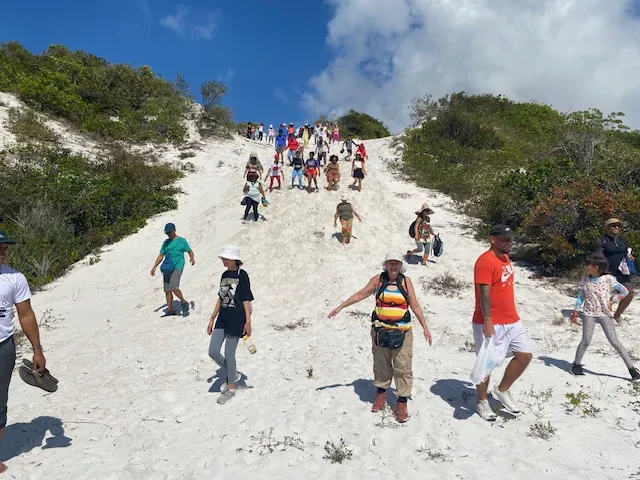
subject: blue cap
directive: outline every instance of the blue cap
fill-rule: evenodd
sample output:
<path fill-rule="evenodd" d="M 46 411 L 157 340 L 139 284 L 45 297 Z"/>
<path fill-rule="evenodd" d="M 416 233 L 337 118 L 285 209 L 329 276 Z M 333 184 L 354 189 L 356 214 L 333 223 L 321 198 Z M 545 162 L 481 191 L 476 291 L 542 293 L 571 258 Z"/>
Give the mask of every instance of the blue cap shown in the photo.
<path fill-rule="evenodd" d="M 170 233 L 176 230 L 175 224 L 171 223 L 167 223 L 164 228 L 164 232 L 166 233 Z"/>

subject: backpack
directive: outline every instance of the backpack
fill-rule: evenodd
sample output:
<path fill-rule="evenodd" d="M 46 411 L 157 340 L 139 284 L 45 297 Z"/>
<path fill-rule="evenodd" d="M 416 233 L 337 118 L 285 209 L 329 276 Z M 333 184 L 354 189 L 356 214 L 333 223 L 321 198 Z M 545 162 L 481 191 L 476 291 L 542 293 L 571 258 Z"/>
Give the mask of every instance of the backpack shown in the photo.
<path fill-rule="evenodd" d="M 376 300 L 378 300 L 380 296 L 391 282 L 390 283 L 389 277 L 387 272 L 381 272 L 379 279 L 379 284 L 376 290 Z M 406 279 L 403 273 L 399 273 L 396 281 L 396 285 L 403 296 L 406 302 L 409 303 L 408 292 L 406 288 Z"/>
<path fill-rule="evenodd" d="M 414 220 L 409 227 L 409 235 L 411 238 L 415 238 L 415 228 L 417 220 Z"/>
<path fill-rule="evenodd" d="M 440 235 L 436 235 L 433 240 L 432 244 L 433 254 L 437 257 L 441 256 L 443 252 L 443 243 L 439 236 Z"/>
<path fill-rule="evenodd" d="M 172 260 L 170 253 L 166 251 L 167 246 L 169 245 L 170 241 L 168 241 L 165 246 L 165 251 L 164 258 L 160 266 L 160 271 L 164 274 L 168 274 L 174 271 L 173 261 Z"/>

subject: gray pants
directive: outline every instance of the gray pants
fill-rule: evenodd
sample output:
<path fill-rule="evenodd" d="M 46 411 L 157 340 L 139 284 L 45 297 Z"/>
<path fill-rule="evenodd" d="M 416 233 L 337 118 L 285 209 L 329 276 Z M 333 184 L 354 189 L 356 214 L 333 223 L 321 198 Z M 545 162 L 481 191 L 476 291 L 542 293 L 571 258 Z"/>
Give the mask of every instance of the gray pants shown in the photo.
<path fill-rule="evenodd" d="M 212 335 L 209 348 L 209 355 L 215 362 L 225 370 L 224 374 L 226 379 L 227 383 L 234 383 L 237 378 L 236 351 L 240 337 L 229 336 L 225 335 L 224 329 L 214 329 Z M 225 352 L 224 357 L 221 353 L 222 345 L 223 341 L 225 344 Z"/>
<path fill-rule="evenodd" d="M 620 356 L 623 360 L 627 368 L 633 368 L 633 363 L 628 353 L 619 340 L 617 336 L 615 324 L 613 319 L 607 316 L 596 317 L 586 316 L 583 319 L 583 333 L 581 342 L 577 349 L 574 363 L 581 364 L 582 359 L 592 339 L 596 322 L 600 324 L 608 341 Z"/>
<path fill-rule="evenodd" d="M 16 360 L 16 349 L 13 335 L 0 344 L 0 429 L 5 428 L 7 421 L 7 406 L 9 387 Z"/>

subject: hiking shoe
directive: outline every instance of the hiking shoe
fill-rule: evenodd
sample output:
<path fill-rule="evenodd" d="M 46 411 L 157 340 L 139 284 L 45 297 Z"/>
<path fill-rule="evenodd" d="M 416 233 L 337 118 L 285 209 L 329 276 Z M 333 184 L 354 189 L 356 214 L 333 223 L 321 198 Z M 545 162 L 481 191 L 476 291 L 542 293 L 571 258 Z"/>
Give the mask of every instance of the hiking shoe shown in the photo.
<path fill-rule="evenodd" d="M 407 403 L 402 403 L 398 402 L 397 405 L 396 418 L 399 423 L 404 423 L 408 421 L 409 417 Z"/>
<path fill-rule="evenodd" d="M 377 393 L 371 410 L 373 412 L 378 412 L 384 409 L 385 406 L 387 401 L 386 391 L 381 393 Z"/>
<path fill-rule="evenodd" d="M 631 376 L 631 380 L 634 381 L 640 381 L 640 371 L 635 367 L 633 367 L 629 369 L 629 371 Z"/>
<path fill-rule="evenodd" d="M 222 393 L 225 393 L 228 389 L 228 382 L 224 382 L 220 389 L 221 394 Z M 241 379 L 241 374 L 239 373 L 237 373 L 237 375 L 234 385 L 238 383 Z"/>
<path fill-rule="evenodd" d="M 582 365 L 581 365 L 574 363 L 573 363 L 571 367 L 571 372 L 572 374 L 577 376 L 582 375 L 584 375 L 583 369 Z"/>
<path fill-rule="evenodd" d="M 517 402 L 513 398 L 508 390 L 504 392 L 500 392 L 497 387 L 493 390 L 492 395 L 494 399 L 502 404 L 504 408 L 512 413 L 520 413 L 521 409 Z"/>
<path fill-rule="evenodd" d="M 218 397 L 217 402 L 218 404 L 223 405 L 225 404 L 235 396 L 235 389 L 233 390 L 227 390 Z"/>
<path fill-rule="evenodd" d="M 492 409 L 488 401 L 489 400 L 483 400 L 477 403 L 476 412 L 483 420 L 491 422 L 495 421 L 497 419 L 497 415 L 495 413 Z"/>

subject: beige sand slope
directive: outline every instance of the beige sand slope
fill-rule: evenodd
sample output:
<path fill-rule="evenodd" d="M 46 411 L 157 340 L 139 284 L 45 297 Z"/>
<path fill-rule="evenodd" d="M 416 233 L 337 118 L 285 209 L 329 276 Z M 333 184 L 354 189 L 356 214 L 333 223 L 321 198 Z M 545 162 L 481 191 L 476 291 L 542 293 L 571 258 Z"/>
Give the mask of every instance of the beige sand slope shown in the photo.
<path fill-rule="evenodd" d="M 564 308 L 571 308 L 574 300 L 518 267 L 516 292 L 519 311 L 534 340 L 536 360 L 514 388 L 515 397 L 531 405 L 522 417 L 489 425 L 473 414 L 475 395 L 467 378 L 475 356 L 463 348 L 471 336 L 473 262 L 486 246 L 476 241 L 467 227 L 471 220 L 459 214 L 446 196 L 415 187 L 389 174 L 386 160 L 395 156 L 387 139 L 367 142 L 370 161 L 364 192 L 350 194 L 365 222 L 354 227 L 355 241 L 346 249 L 335 240 L 332 215 L 340 192 L 311 193 L 286 189 L 270 194 L 271 207 L 262 210 L 267 221 L 243 224 L 240 192 L 243 166 L 250 151 L 256 149 L 266 164 L 272 156 L 270 147 L 239 138 L 230 143 L 211 142 L 193 159 L 198 171 L 180 182 L 184 192 L 178 210 L 153 219 L 138 233 L 104 250 L 99 263 L 90 266 L 82 262 L 32 300 L 39 315 L 50 318 L 42 334 L 50 369 L 60 378 L 60 391 L 49 395 L 23 384 L 16 374 L 11 386 L 5 450 L 13 479 L 225 479 L 500 478 L 628 478 L 639 469 L 640 416 L 632 410 L 628 372 L 598 331 L 585 360 L 586 368 L 603 374 L 576 378 L 564 372 L 580 337 L 566 325 L 553 325 L 553 318 Z M 428 267 L 410 265 L 407 273 L 414 281 L 434 335 L 434 347 L 427 346 L 417 325 L 414 358 L 415 383 L 410 423 L 398 427 L 392 419 L 369 412 L 373 395 L 368 316 L 374 303 L 371 298 L 328 321 L 327 313 L 379 271 L 381 259 L 390 248 L 405 252 L 412 244 L 406 233 L 415 209 L 426 200 L 434 207 L 433 224 L 445 242 L 445 255 Z M 255 296 L 253 337 L 259 351 L 253 357 L 240 345 L 239 366 L 247 385 L 226 407 L 217 405 L 216 367 L 208 357 L 206 327 L 223 268 L 216 255 L 227 242 L 240 245 Z M 197 305 L 189 317 L 161 318 L 162 295 L 160 281 L 148 273 L 163 239 L 162 226 L 171 220 L 196 251 L 196 265 L 185 268 L 183 290 Z M 422 286 L 446 271 L 470 283 L 457 299 L 434 295 Z M 565 412 L 566 393 L 577 393 L 582 388 L 601 411 L 595 418 Z M 639 353 L 637 307 L 633 306 L 619 333 L 625 345 Z M 350 444 L 354 456 L 341 465 L 323 459 L 326 441 Z M 531 424 L 548 421 L 558 432 L 549 442 L 528 436 Z M 552 388 L 550 399 L 537 401 L 530 393 Z"/>

